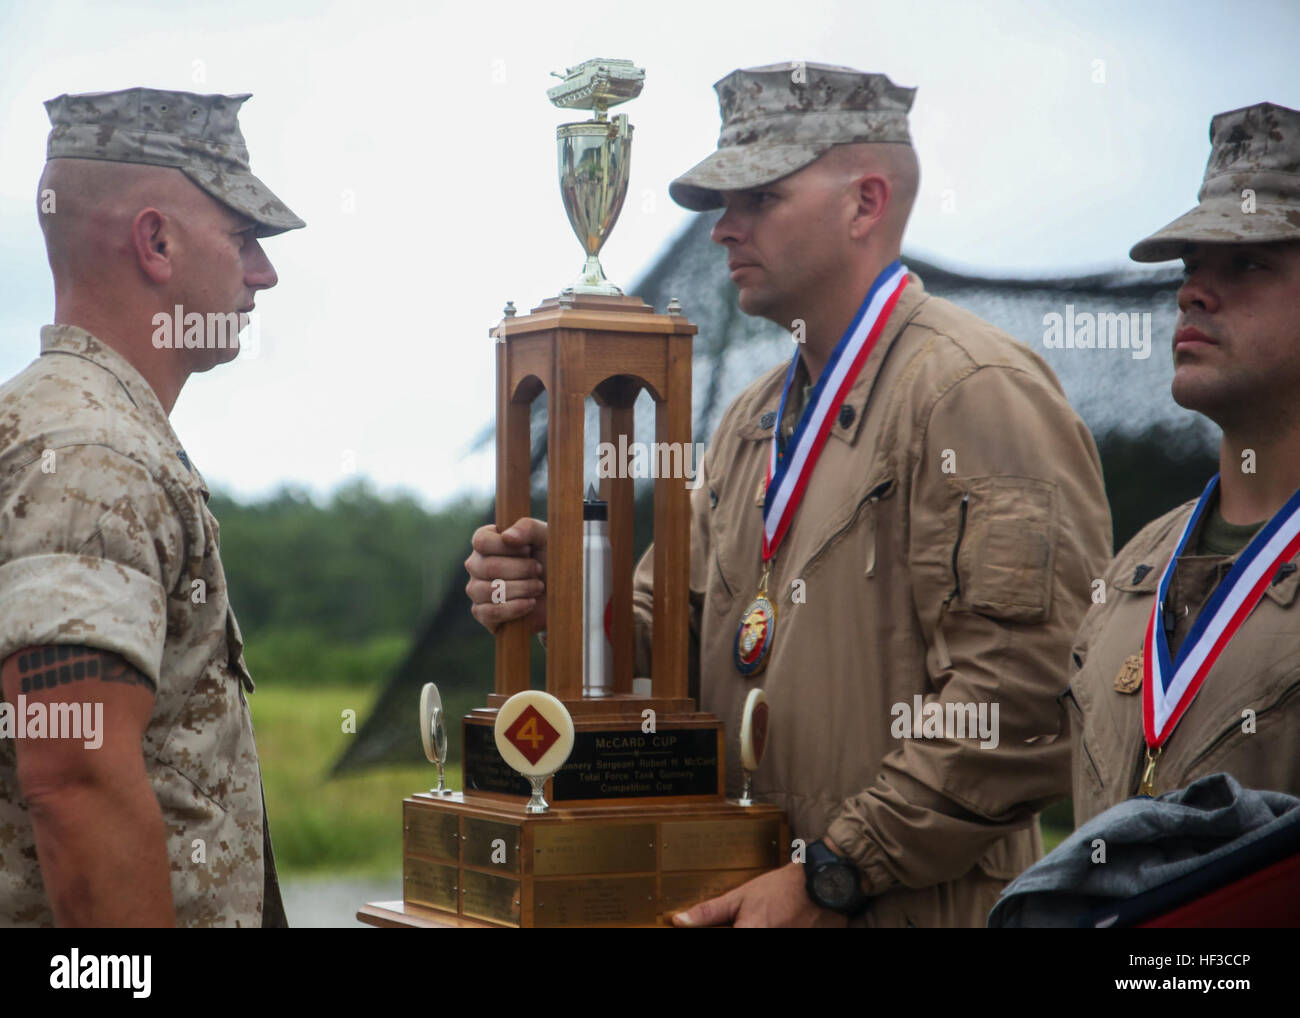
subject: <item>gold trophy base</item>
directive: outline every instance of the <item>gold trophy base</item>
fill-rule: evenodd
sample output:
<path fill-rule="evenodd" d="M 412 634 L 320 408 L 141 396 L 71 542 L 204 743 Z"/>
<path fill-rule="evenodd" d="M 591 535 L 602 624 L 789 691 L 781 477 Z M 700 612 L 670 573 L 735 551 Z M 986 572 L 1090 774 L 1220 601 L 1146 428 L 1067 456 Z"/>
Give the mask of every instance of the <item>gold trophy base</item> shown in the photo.
<path fill-rule="evenodd" d="M 667 927 L 674 913 L 733 888 L 789 860 L 788 826 L 780 809 L 770 805 L 739 806 L 734 802 L 558 808 L 538 816 L 525 813 L 524 804 L 458 793 L 450 798 L 420 794 L 404 799 L 403 901 L 368 905 L 356 914 L 360 921 L 382 926 L 615 927 Z"/>

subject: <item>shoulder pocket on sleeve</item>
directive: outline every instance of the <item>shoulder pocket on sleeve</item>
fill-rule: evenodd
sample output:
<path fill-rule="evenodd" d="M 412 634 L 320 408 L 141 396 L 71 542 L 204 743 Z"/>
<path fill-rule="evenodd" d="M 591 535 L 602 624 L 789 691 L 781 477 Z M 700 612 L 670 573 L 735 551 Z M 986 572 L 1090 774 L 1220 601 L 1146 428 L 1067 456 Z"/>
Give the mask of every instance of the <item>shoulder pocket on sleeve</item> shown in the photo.
<path fill-rule="evenodd" d="M 990 476 L 953 480 L 969 494 L 967 517 L 956 561 L 962 597 L 957 607 L 1007 621 L 1034 623 L 1045 621 L 1050 615 L 1058 513 L 1056 485 L 1033 478 Z"/>

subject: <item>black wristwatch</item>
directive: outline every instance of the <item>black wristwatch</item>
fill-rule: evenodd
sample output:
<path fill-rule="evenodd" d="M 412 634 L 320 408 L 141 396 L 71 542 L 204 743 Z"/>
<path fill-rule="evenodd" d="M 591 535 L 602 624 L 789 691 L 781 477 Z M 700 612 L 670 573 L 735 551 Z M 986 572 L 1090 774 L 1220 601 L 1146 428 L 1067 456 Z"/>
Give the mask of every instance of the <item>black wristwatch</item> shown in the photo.
<path fill-rule="evenodd" d="M 805 884 L 808 895 L 817 905 L 851 917 L 859 915 L 868 904 L 869 898 L 861 889 L 858 872 L 848 859 L 829 848 L 822 839 L 807 844 L 805 855 Z"/>

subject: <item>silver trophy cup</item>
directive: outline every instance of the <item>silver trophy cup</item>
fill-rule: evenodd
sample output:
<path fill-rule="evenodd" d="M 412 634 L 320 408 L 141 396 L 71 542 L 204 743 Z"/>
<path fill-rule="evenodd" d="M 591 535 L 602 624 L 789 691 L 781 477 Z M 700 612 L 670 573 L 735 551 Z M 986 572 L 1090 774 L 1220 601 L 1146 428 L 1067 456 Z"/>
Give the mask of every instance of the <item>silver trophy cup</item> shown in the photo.
<path fill-rule="evenodd" d="M 607 107 L 632 99 L 641 92 L 645 72 L 627 61 L 595 59 L 566 70 L 562 83 L 547 91 L 553 103 L 564 108 L 593 109 L 596 119 L 557 126 L 558 170 L 561 193 L 568 218 L 587 256 L 580 279 L 564 292 L 621 296 L 623 291 L 605 277 L 598 256 L 621 211 L 629 182 L 632 127 L 623 113 L 609 120 Z"/>

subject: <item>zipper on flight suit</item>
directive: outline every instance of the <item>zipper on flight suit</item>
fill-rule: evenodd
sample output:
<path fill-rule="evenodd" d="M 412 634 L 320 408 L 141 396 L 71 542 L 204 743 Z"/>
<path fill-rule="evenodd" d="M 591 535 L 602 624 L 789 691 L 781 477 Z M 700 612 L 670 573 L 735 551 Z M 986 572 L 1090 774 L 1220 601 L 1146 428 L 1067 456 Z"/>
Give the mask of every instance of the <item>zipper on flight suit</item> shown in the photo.
<path fill-rule="evenodd" d="M 864 507 L 871 506 L 874 514 L 874 505 L 889 495 L 893 488 L 895 482 L 891 479 L 879 484 L 863 497 L 848 520 L 839 528 L 827 537 L 814 553 L 805 561 L 799 572 L 805 576 L 807 571 L 841 535 L 853 526 Z M 875 522 L 873 518 L 869 525 L 872 528 L 869 535 L 868 559 L 866 575 L 871 575 L 875 562 Z"/>
<path fill-rule="evenodd" d="M 1221 746 L 1234 732 L 1240 730 L 1241 718 L 1237 718 L 1213 738 L 1210 743 L 1188 763 L 1184 770 L 1191 771 L 1202 761 Z M 1277 698 L 1269 705 L 1255 714 L 1254 719 L 1258 724 L 1259 719 L 1283 706 L 1288 699 L 1300 689 L 1300 679 L 1283 690 Z"/>
<path fill-rule="evenodd" d="M 961 583 L 958 568 L 958 559 L 966 527 L 970 492 L 964 492 L 959 507 L 959 522 L 957 536 L 952 553 L 952 568 L 955 586 L 942 603 L 934 633 L 934 644 L 939 659 L 938 663 L 941 670 L 951 667 L 951 658 L 942 631 L 942 626 L 950 604 L 961 595 Z"/>
<path fill-rule="evenodd" d="M 868 530 L 867 539 L 867 552 L 864 576 L 870 578 L 874 576 L 874 570 L 876 562 L 876 538 L 877 532 L 876 505 L 889 491 L 893 484 L 893 480 L 887 480 L 868 493 L 866 500 L 869 511 L 867 523 Z"/>

